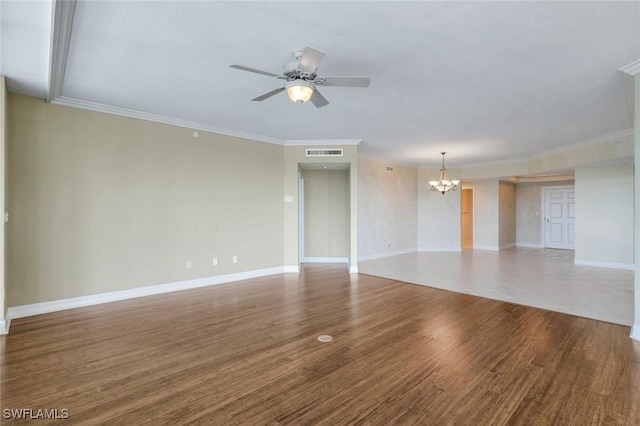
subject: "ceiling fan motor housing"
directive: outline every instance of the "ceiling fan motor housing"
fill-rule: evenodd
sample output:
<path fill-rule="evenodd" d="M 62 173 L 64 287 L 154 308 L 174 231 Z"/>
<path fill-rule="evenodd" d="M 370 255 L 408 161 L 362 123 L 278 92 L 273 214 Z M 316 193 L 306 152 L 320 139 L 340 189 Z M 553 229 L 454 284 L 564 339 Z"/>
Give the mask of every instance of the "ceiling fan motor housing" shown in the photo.
<path fill-rule="evenodd" d="M 315 70 L 312 74 L 302 71 L 298 68 L 299 64 L 298 62 L 292 62 L 287 64 L 283 68 L 283 75 L 287 77 L 288 81 L 301 79 L 302 80 L 315 81 L 317 76 Z"/>
<path fill-rule="evenodd" d="M 299 64 L 299 60 L 297 60 L 285 64 L 283 67 L 283 74 L 288 77 L 294 78 L 299 72 L 298 69 Z"/>
<path fill-rule="evenodd" d="M 305 72 L 300 69 L 300 63 L 302 56 L 304 52 L 304 49 L 295 49 L 292 53 L 294 60 L 285 64 L 283 67 L 283 74 L 291 79 L 295 79 L 314 80 L 317 75 L 317 68 L 311 73 Z"/>

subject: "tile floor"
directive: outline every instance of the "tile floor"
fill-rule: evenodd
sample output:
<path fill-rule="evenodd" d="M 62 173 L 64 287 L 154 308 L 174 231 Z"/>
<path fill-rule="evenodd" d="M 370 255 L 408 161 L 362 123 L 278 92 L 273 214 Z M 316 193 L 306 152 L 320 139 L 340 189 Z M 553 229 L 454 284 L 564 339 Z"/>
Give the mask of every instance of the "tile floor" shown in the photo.
<path fill-rule="evenodd" d="M 367 261 L 359 262 L 358 266 L 361 273 L 468 294 L 566 313 L 623 325 L 633 325 L 633 290 L 634 272 L 630 271 L 573 265 L 574 252 L 565 250 L 517 248 L 500 251 L 466 250 L 459 252 L 420 252 Z"/>

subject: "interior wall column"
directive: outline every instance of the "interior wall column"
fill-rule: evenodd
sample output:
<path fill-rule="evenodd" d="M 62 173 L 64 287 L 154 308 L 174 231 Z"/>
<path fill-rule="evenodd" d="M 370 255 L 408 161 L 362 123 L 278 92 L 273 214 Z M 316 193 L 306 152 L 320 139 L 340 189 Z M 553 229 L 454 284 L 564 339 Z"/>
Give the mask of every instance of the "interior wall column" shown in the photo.
<path fill-rule="evenodd" d="M 6 143 L 7 133 L 6 124 L 7 94 L 5 81 L 5 77 L 0 75 L 0 213 L 2 217 L 0 224 L 0 334 L 4 334 L 8 332 L 9 325 L 6 316 L 7 309 L 6 296 L 5 267 L 5 231 L 4 226 L 5 222 L 4 218 L 5 208 L 5 188 L 6 182 L 5 173 Z"/>
<path fill-rule="evenodd" d="M 634 280 L 634 324 L 631 331 L 631 337 L 640 341 L 640 275 L 639 271 L 640 263 L 640 169 L 636 160 L 640 158 L 640 72 L 636 72 L 634 76 L 634 172 L 634 263 L 635 267 Z"/>

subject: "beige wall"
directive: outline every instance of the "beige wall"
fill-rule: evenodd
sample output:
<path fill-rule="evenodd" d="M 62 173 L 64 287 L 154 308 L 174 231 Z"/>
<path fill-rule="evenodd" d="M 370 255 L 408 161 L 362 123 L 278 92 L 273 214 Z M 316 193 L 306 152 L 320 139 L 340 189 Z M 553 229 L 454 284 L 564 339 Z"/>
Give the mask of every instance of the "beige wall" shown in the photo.
<path fill-rule="evenodd" d="M 480 249 L 499 250 L 499 202 L 498 181 L 492 180 L 490 181 L 481 181 L 470 184 L 474 189 L 475 202 L 474 205 L 474 248 Z"/>
<path fill-rule="evenodd" d="M 308 162 L 343 162 L 349 164 L 349 258 L 355 267 L 359 244 L 365 257 L 378 254 L 390 241 L 392 251 L 416 246 L 427 249 L 460 249 L 460 192 L 443 195 L 429 191 L 427 180 L 437 178 L 438 169 L 416 169 L 394 166 L 395 177 L 385 176 L 379 162 L 357 158 L 357 146 L 325 146 L 344 148 L 344 158 L 306 158 L 303 146 L 284 147 L 202 132 L 196 140 L 190 130 L 176 127 L 62 107 L 18 95 L 8 95 L 8 203 L 12 217 L 5 230 L 12 250 L 7 252 L 7 303 L 16 305 L 189 279 L 298 263 L 298 164 Z M 469 179 L 492 177 L 489 181 L 474 182 L 476 248 L 496 248 L 500 245 L 498 177 L 571 168 L 583 164 L 633 156 L 633 138 L 625 137 L 512 164 L 450 169 L 451 177 Z M 391 224 L 377 213 L 389 195 L 406 210 L 397 213 L 404 219 Z M 358 167 L 366 168 L 367 178 L 358 181 Z M 283 195 L 293 195 L 295 202 L 283 204 Z M 220 260 L 217 268 L 210 265 L 213 256 Z M 185 261 L 192 260 L 194 269 L 186 270 Z M 358 234 L 358 218 L 374 225 L 362 224 Z M 239 256 L 239 264 L 230 264 L 233 255 Z M 358 190 L 367 191 L 358 202 Z M 516 218 L 516 236 L 520 235 L 519 222 Z M 358 216 L 358 203 L 364 211 Z M 373 228 L 380 223 L 379 234 Z"/>
<path fill-rule="evenodd" d="M 18 95 L 8 95 L 8 197 L 11 219 L 7 226 L 7 239 L 12 249 L 8 252 L 8 300 L 10 306 L 53 300 L 283 265 L 283 150 L 280 146 L 202 132 L 197 139 L 189 129 L 53 105 L 37 99 Z M 187 260 L 193 261 L 193 269 L 186 269 Z M 218 257 L 218 266 L 212 266 L 212 257 Z M 238 256 L 238 264 L 231 263 L 232 256 Z"/>
<path fill-rule="evenodd" d="M 542 235 L 542 218 L 544 215 L 542 201 L 542 187 L 560 185 L 573 185 L 575 181 L 564 181 L 562 182 L 550 182 L 536 183 L 532 182 L 524 183 L 518 183 L 516 186 L 516 245 L 526 247 L 544 247 L 544 243 Z"/>
<path fill-rule="evenodd" d="M 541 201 L 541 184 L 537 183 L 518 183 L 516 187 L 516 242 L 518 246 L 529 247 L 545 247 L 541 236 L 542 228 L 541 219 L 543 215 Z"/>
<path fill-rule="evenodd" d="M 358 254 L 360 259 L 368 259 L 410 251 L 415 251 L 417 247 L 418 185 L 418 168 L 380 162 L 370 159 L 358 158 Z M 389 166 L 393 170 L 386 170 Z"/>
<path fill-rule="evenodd" d="M 4 216 L 5 208 L 5 195 L 6 181 L 5 170 L 7 129 L 6 122 L 7 108 L 6 101 L 7 95 L 5 77 L 0 75 L 0 181 L 0 214 Z M 4 332 L 4 325 L 5 317 L 8 307 L 6 295 L 5 262 L 6 258 L 5 243 L 5 229 L 4 220 L 0 218 L 0 282 L 0 333 Z"/>
<path fill-rule="evenodd" d="M 293 197 L 293 202 L 284 203 L 284 266 L 295 269 L 299 263 L 299 247 L 298 198 L 299 172 L 300 164 L 325 163 L 340 163 L 347 164 L 349 168 L 350 202 L 350 221 L 349 225 L 350 241 L 350 248 L 349 259 L 353 272 L 357 266 L 357 178 L 358 174 L 357 159 L 357 146 L 353 145 L 342 146 L 329 145 L 321 147 L 313 146 L 289 146 L 284 148 L 284 196 Z M 340 157 L 306 157 L 306 148 L 323 148 L 327 149 L 336 148 L 342 148 L 344 156 Z"/>
<path fill-rule="evenodd" d="M 516 240 L 516 188 L 515 184 L 506 182 L 499 182 L 499 249 L 503 249 L 515 246 Z"/>
<path fill-rule="evenodd" d="M 324 171 L 304 170 L 304 211 L 305 249 L 304 254 L 305 258 L 316 257 L 348 257 L 350 249 L 349 229 L 350 223 L 349 206 L 350 202 L 349 173 L 345 170 L 330 170 Z"/>
<path fill-rule="evenodd" d="M 580 168 L 575 169 L 576 217 L 575 221 L 576 231 L 575 257 L 576 261 L 603 262 L 619 263 L 631 265 L 634 261 L 633 237 L 634 221 L 634 188 L 633 165 Z"/>
<path fill-rule="evenodd" d="M 438 179 L 440 169 L 428 169 L 420 168 L 418 176 L 418 250 L 423 251 L 454 251 L 461 250 L 460 218 L 461 212 L 461 198 L 460 191 L 455 191 L 443 194 L 431 190 L 428 181 Z M 450 178 L 456 178 L 455 174 L 449 174 Z"/>

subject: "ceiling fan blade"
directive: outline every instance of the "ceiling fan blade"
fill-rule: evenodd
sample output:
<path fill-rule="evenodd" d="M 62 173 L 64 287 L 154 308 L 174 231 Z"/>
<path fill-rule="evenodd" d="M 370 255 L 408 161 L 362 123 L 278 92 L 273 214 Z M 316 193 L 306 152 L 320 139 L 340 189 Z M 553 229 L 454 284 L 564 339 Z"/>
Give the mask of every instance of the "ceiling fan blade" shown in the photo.
<path fill-rule="evenodd" d="M 317 107 L 315 108 L 320 108 L 328 104 L 329 104 L 328 100 L 316 89 L 313 93 L 310 99 L 310 101 Z"/>
<path fill-rule="evenodd" d="M 230 65 L 231 68 L 233 68 L 241 70 L 255 73 L 274 77 L 278 77 L 281 75 L 261 70 L 244 66 L 240 65 Z"/>
<path fill-rule="evenodd" d="M 285 90 L 285 87 L 280 87 L 282 88 L 278 88 L 252 99 L 252 101 L 262 101 L 275 95 Z"/>
<path fill-rule="evenodd" d="M 307 46 L 304 50 L 300 59 L 299 70 L 303 71 L 311 74 L 315 72 L 320 62 L 324 56 L 324 53 L 316 49 Z"/>
<path fill-rule="evenodd" d="M 369 87 L 370 83 L 370 77 L 349 77 L 333 76 L 324 77 L 324 83 L 321 83 L 325 86 L 353 87 L 360 87 L 364 88 Z"/>

